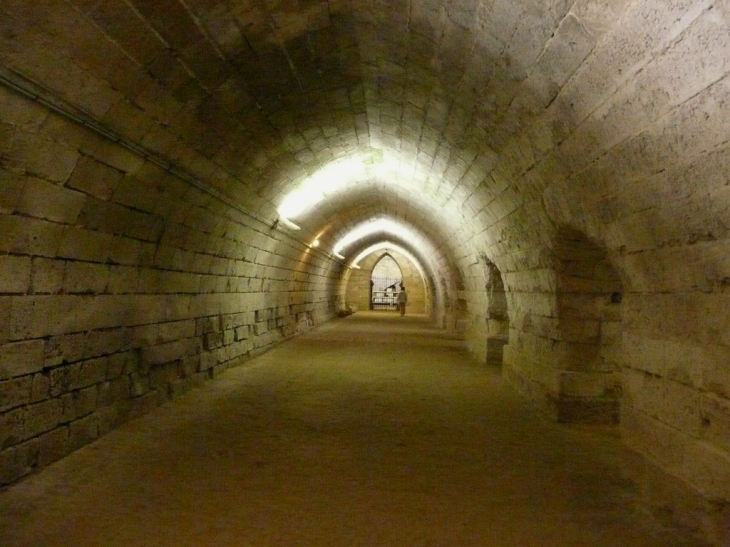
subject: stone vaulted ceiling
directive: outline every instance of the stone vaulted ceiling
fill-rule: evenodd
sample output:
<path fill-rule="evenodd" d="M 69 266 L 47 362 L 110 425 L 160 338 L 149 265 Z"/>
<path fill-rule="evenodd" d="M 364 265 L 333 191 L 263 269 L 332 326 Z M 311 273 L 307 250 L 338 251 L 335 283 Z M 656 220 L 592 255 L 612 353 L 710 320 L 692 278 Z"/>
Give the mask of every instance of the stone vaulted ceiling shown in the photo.
<path fill-rule="evenodd" d="M 482 254 L 498 262 L 503 271 L 540 266 L 556 224 L 570 224 L 618 249 L 639 249 L 632 187 L 659 185 L 652 177 L 671 159 L 691 170 L 692 161 L 724 142 L 728 117 L 720 114 L 730 47 L 726 2 L 688 1 L 484 0 L 329 0 L 60 0 L 40 1 L 6 0 L 0 6 L 0 58 L 10 79 L 41 83 L 43 89 L 117 134 L 168 161 L 235 203 L 272 223 L 285 196 L 335 159 L 357 158 L 369 167 L 365 180 L 349 184 L 299 219 L 304 240 L 318 235 L 328 247 L 349 227 L 380 214 L 400 219 L 430 240 L 436 252 L 432 259 L 464 270 Z M 674 211 L 659 209 L 650 223 L 667 224 Z M 718 120 L 709 132 L 699 124 L 703 117 Z M 650 190 L 651 199 L 661 200 L 663 191 Z"/>

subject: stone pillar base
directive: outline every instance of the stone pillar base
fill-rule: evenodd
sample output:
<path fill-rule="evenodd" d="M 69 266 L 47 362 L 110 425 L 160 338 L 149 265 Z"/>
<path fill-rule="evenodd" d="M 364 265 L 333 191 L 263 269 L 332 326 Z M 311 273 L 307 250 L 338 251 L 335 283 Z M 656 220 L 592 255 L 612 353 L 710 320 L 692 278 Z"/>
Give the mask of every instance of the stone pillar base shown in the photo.
<path fill-rule="evenodd" d="M 492 366 L 501 367 L 503 363 L 503 351 L 507 341 L 506 337 L 498 336 L 500 337 L 493 336 L 487 337 L 486 360 L 486 364 Z"/>
<path fill-rule="evenodd" d="M 619 401 L 610 399 L 600 398 L 564 397 L 559 397 L 553 401 L 555 415 L 558 423 L 608 424 L 618 424 L 620 420 L 620 406 Z"/>

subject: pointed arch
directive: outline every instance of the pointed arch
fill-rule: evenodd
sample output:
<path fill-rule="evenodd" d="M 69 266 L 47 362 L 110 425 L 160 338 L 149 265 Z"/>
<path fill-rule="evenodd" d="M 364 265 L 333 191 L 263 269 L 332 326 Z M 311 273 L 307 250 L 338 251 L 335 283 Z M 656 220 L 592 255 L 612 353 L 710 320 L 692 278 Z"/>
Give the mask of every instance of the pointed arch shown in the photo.
<path fill-rule="evenodd" d="M 363 258 L 360 262 L 360 268 L 351 271 L 345 290 L 347 304 L 359 310 L 373 309 L 373 296 L 384 299 L 380 304 L 390 302 L 394 305 L 386 309 L 395 309 L 395 300 L 402 286 L 407 287 L 409 296 L 408 313 L 430 315 L 432 311 L 432 292 L 427 279 L 423 277 L 422 269 L 407 256 L 394 249 L 380 249 Z M 381 286 L 373 282 L 373 275 L 377 273 L 378 266 L 392 259 L 399 270 L 391 270 L 392 276 L 383 276 L 390 281 Z M 395 287 L 387 291 L 384 290 L 395 283 Z M 375 296 L 373 291 L 380 293 Z"/>

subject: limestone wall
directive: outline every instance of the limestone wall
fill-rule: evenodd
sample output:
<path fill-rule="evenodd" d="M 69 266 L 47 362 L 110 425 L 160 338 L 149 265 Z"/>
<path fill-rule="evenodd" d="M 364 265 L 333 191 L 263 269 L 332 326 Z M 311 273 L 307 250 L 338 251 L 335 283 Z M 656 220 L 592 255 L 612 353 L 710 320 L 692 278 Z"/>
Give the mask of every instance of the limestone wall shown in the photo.
<path fill-rule="evenodd" d="M 335 311 L 325 259 L 292 238 L 231 207 L 92 132 L 75 127 L 54 114 L 0 86 L 0 157 L 0 316 L 0 484 L 9 483 L 91 441 L 125 421 L 304 330 L 333 316 Z"/>

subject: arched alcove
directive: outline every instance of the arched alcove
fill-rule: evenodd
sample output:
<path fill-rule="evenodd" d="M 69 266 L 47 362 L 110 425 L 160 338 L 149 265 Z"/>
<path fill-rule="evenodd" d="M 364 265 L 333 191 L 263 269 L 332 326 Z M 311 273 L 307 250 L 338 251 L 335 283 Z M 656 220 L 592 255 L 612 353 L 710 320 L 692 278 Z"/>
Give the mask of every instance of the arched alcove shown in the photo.
<path fill-rule="evenodd" d="M 559 232 L 556 244 L 557 269 L 556 274 L 558 322 L 558 346 L 562 369 L 559 373 L 557 402 L 558 420 L 564 422 L 614 423 L 619 422 L 621 393 L 620 372 L 623 286 L 620 276 L 610 262 L 603 249 L 581 232 L 564 227 Z"/>
<path fill-rule="evenodd" d="M 486 365 L 501 367 L 503 363 L 503 349 L 509 339 L 509 319 L 506 295 L 501 273 L 495 264 L 486 259 L 485 265 L 487 304 L 487 318 Z"/>

